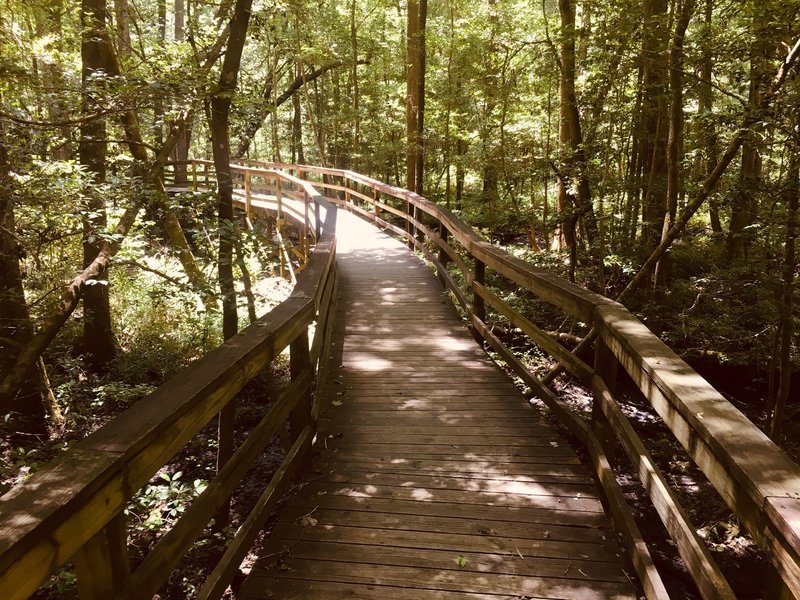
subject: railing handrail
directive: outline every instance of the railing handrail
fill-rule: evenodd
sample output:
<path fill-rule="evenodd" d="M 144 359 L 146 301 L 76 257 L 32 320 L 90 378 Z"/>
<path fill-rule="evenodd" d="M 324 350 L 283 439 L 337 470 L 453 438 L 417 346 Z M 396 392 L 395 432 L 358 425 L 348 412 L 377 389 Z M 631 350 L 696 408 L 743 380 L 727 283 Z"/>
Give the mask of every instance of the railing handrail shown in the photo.
<path fill-rule="evenodd" d="M 302 188 L 308 201 L 325 210 L 324 223 L 308 262 L 289 297 L 264 316 L 198 360 L 98 430 L 72 446 L 64 455 L 0 498 L 0 586 L 9 598 L 27 598 L 52 572 L 97 539 L 121 515 L 129 499 L 238 393 L 241 388 L 291 344 L 294 368 L 294 345 L 308 335 L 308 326 L 318 318 L 323 297 L 329 302 L 333 294 L 336 238 L 336 209 L 308 182 L 279 171 L 259 170 L 259 174 L 277 178 Z M 324 323 L 318 323 L 313 345 L 305 368 L 294 380 L 281 409 L 287 411 L 311 390 L 318 359 L 324 358 Z M 306 449 L 311 439 L 310 430 L 296 435 Z M 93 578 L 112 577 L 98 568 Z M 96 589 L 96 597 L 109 597 L 107 590 Z"/>
<path fill-rule="evenodd" d="M 608 357 L 625 369 L 697 465 L 759 545 L 765 550 L 787 588 L 800 599 L 800 468 L 769 438 L 621 304 L 532 266 L 485 240 L 454 213 L 415 193 L 389 185 L 352 171 L 303 165 L 257 162 L 258 165 L 341 178 L 346 189 L 349 181 L 402 201 L 434 218 L 476 261 L 493 269 L 508 279 L 597 329 L 601 344 L 609 349 Z M 406 221 L 412 223 L 416 232 L 423 231 L 442 249 L 443 235 L 434 235 L 407 209 Z M 415 235 L 381 220 L 382 225 L 405 237 L 436 262 L 436 258 L 414 239 Z M 487 293 L 474 274 L 464 273 L 468 285 L 477 294 Z M 586 432 L 573 424 L 560 405 L 554 412 L 581 437 Z M 378 200 L 372 200 L 374 213 L 354 207 L 362 217 L 378 219 Z M 482 324 L 469 306 L 464 306 L 474 324 Z M 466 299 L 453 290 L 463 305 Z"/>

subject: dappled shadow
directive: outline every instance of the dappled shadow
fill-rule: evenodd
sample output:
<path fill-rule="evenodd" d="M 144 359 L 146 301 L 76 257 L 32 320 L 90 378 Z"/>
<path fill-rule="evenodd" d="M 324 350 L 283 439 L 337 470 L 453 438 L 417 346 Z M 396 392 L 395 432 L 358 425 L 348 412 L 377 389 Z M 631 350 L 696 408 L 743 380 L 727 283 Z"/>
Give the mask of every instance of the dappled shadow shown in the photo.
<path fill-rule="evenodd" d="M 428 268 L 402 245 L 360 222 L 343 217 L 338 255 L 340 289 L 331 359 L 332 370 L 323 391 L 314 469 L 299 485 L 273 531 L 264 557 L 242 590 L 242 597 L 477 598 L 633 598 L 637 595 L 619 560 L 620 551 L 608 527 L 593 481 L 571 450 L 472 339 Z"/>

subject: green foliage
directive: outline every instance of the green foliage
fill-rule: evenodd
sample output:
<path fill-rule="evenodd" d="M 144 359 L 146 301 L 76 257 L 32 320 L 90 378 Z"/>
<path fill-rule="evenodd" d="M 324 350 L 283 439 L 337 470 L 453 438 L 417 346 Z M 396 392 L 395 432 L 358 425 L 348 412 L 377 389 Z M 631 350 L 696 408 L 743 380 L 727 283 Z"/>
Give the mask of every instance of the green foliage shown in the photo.
<path fill-rule="evenodd" d="M 115 381 L 108 382 L 93 388 L 94 399 L 90 402 L 93 409 L 99 409 L 111 403 L 119 407 L 127 407 L 131 405 L 136 401 L 154 391 L 155 387 L 148 384 L 131 385 L 126 383 Z"/>
<path fill-rule="evenodd" d="M 184 482 L 181 470 L 171 474 L 163 471 L 158 475 L 155 481 L 149 484 L 133 497 L 126 511 L 126 515 L 134 518 L 136 527 L 148 530 L 158 530 L 172 525 L 191 504 L 192 500 L 202 493 L 208 485 L 207 481 L 200 479 L 195 479 L 191 482 Z"/>

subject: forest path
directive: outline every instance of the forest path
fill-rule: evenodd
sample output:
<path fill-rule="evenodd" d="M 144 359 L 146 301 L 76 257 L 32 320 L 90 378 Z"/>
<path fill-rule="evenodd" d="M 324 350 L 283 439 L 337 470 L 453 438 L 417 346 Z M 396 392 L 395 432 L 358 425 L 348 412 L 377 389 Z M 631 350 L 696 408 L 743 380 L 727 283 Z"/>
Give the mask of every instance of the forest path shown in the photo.
<path fill-rule="evenodd" d="M 572 450 L 476 344 L 430 270 L 404 245 L 350 214 L 340 210 L 337 253 L 340 281 L 330 375 L 324 388 L 314 464 L 280 512 L 262 554 L 236 597 L 240 600 L 273 598 L 478 599 L 578 598 L 582 600 L 636 598 L 599 499 L 597 486 Z"/>

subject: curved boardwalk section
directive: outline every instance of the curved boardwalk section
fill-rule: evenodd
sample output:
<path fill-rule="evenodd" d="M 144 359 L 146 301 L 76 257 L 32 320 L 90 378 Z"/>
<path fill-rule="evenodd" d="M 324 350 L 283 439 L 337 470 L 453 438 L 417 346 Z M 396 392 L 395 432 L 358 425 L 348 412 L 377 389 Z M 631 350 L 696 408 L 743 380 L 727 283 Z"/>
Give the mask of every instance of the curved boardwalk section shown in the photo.
<path fill-rule="evenodd" d="M 331 374 L 324 390 L 314 466 L 281 511 L 263 553 L 237 597 L 241 599 L 290 598 L 456 599 L 635 598 L 636 594 L 621 563 L 619 549 L 608 526 L 594 482 L 571 450 L 473 341 L 429 269 L 404 246 L 350 215 L 340 213 L 338 260 L 341 279 Z"/>

